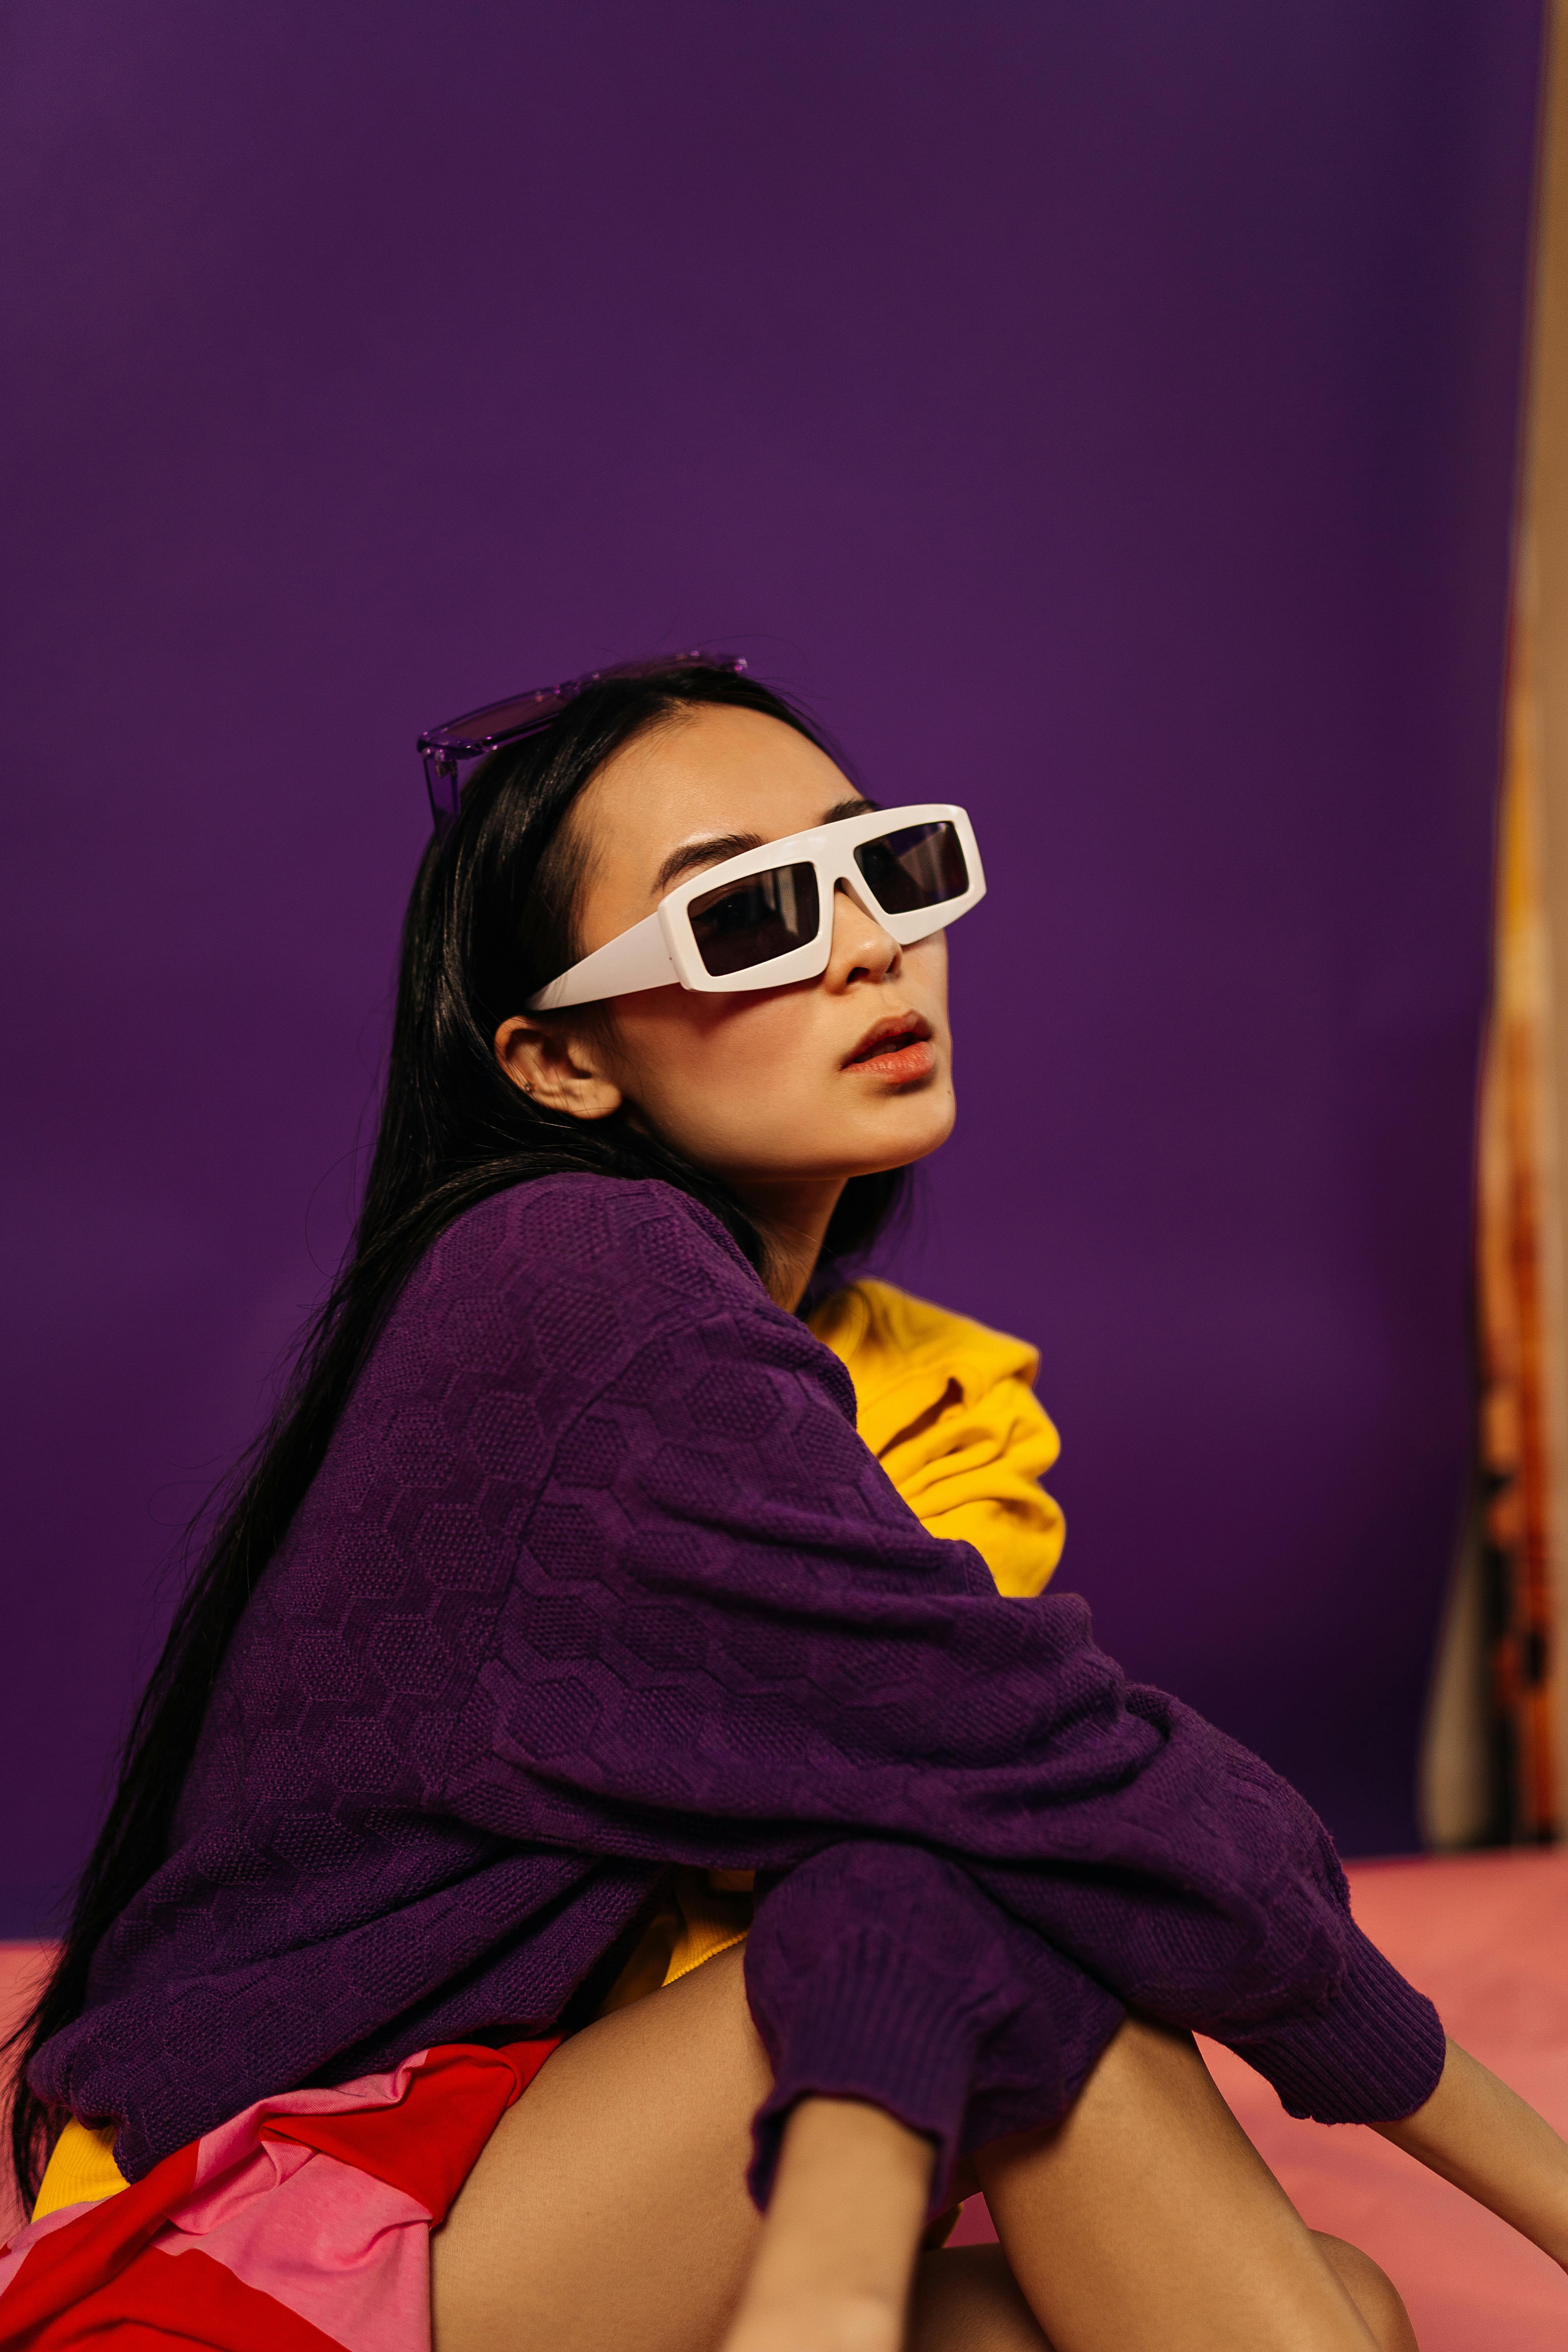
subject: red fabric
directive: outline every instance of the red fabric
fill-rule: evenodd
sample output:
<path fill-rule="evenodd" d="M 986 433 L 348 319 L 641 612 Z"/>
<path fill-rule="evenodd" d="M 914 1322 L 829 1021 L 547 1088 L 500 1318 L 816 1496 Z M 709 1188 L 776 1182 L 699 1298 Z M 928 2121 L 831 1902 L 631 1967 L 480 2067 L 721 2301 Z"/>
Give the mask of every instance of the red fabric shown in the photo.
<path fill-rule="evenodd" d="M 397 2105 L 356 2114 L 270 2116 L 262 2126 L 263 2137 L 286 2139 L 332 2156 L 407 2193 L 429 2211 L 435 2225 L 443 2220 L 499 2121 L 559 2044 L 558 2039 L 511 2044 L 500 2053 L 463 2043 L 433 2049 Z M 494 2063 L 498 2056 L 511 2062 L 505 2068 Z"/>
<path fill-rule="evenodd" d="M 18 2337 L 0 2334 L 0 2343 L 26 2345 L 28 2352 L 71 2352 L 104 2337 L 116 2352 L 174 2352 L 175 2347 L 201 2347 L 207 2352 L 343 2352 L 338 2342 L 197 2250 L 174 2257 L 153 2248 L 96 2292 Z"/>
<path fill-rule="evenodd" d="M 0 2347 L 14 2352 L 46 2340 L 40 2332 L 62 2311 L 75 2310 L 134 2262 L 163 2225 L 170 2210 L 191 2193 L 196 2170 L 196 2144 L 192 2144 L 170 2156 L 142 2179 L 36 2243 L 0 2303 Z M 50 2334 L 49 2344 L 68 2340 Z"/>
<path fill-rule="evenodd" d="M 207 2175 L 197 2184 L 201 2143 L 194 2143 L 168 2157 L 142 2180 L 66 2220 L 31 2242 L 0 2297 L 0 2352 L 96 2352 L 108 2338 L 117 2352 L 171 2352 L 192 2345 L 214 2352 L 342 2352 L 337 2340 L 195 2246 L 167 2253 L 153 2242 L 194 2195 L 207 2195 Z M 515 2043 L 499 2051 L 467 2043 L 437 2047 L 413 2070 L 396 2104 L 316 2115 L 265 2116 L 258 2137 L 290 2141 L 344 2163 L 398 2191 L 441 2222 L 499 2121 L 559 2044 L 559 2039 Z"/>

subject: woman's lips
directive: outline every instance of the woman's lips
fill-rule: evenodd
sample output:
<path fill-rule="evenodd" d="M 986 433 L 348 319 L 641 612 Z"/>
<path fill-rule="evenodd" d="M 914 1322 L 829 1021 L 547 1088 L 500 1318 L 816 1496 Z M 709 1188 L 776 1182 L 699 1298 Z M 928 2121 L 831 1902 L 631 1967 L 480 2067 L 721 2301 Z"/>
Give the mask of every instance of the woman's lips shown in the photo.
<path fill-rule="evenodd" d="M 931 1075 L 936 1066 L 935 1051 L 930 1040 L 910 1038 L 900 1047 L 855 1061 L 845 1066 L 855 1071 L 868 1072 L 882 1077 L 904 1081 L 922 1079 Z"/>
<path fill-rule="evenodd" d="M 873 1025 L 843 1066 L 847 1069 L 869 1073 L 884 1079 L 910 1082 L 931 1076 L 935 1068 L 937 1059 L 929 1024 L 918 1016 L 891 1016 Z"/>

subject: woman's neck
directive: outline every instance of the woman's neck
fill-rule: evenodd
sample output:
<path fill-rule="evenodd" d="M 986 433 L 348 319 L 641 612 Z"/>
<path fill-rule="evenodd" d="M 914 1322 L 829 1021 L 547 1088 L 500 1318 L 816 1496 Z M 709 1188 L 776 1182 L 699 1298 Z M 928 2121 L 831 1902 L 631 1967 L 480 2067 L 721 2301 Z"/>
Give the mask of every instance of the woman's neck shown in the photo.
<path fill-rule="evenodd" d="M 773 1300 L 792 1313 L 797 1308 L 821 1252 L 829 1222 L 844 1189 L 844 1178 L 772 1184 L 763 1180 L 732 1182 L 731 1187 L 763 1237 L 766 1254 L 763 1277 Z"/>

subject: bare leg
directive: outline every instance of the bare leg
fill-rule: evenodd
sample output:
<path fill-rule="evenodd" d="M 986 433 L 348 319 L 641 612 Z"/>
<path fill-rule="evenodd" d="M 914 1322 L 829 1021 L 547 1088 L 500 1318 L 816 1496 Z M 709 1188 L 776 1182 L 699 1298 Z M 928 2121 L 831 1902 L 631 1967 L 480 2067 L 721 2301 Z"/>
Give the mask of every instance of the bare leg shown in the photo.
<path fill-rule="evenodd" d="M 563 2046 L 498 2127 L 432 2244 L 432 2316 L 436 2352 L 712 2352 L 722 2339 L 756 2254 L 763 2227 L 744 2188 L 752 2116 L 771 2084 L 769 2066 L 745 2003 L 740 1951 L 714 1959 L 675 1985 L 589 2027 Z M 920 2263 L 915 2292 L 921 2352 L 1039 2352 L 1040 2336 L 1018 2333 L 1019 2297 L 998 2295 L 986 2266 L 963 2265 L 927 2326 L 922 2310 L 930 2278 L 958 2257 L 939 2253 Z"/>
<path fill-rule="evenodd" d="M 907 2334 L 897 2338 L 906 2352 L 1054 2352 L 1013 2274 L 1000 2244 L 949 2249 L 921 2256 L 915 2269 Z M 1404 2304 L 1388 2278 L 1366 2254 L 1342 2241 L 1313 2231 L 1313 2240 L 1350 2295 L 1379 2352 L 1419 2352 Z M 800 2337 L 791 2333 L 784 2337 L 792 2352 L 800 2352 Z M 841 2339 L 836 2333 L 827 2339 L 837 2346 Z M 857 2327 L 852 2341 L 863 2342 Z"/>
<path fill-rule="evenodd" d="M 500 2126 L 432 2246 L 435 2352 L 710 2352 L 725 2339 L 763 2232 L 743 2187 L 751 2116 L 769 2084 L 767 2063 L 746 2010 L 739 1951 L 572 2039 Z M 909 2338 L 912 2352 L 1050 2352 L 1033 2302 L 1059 2352 L 1116 2352 L 1134 2345 L 1300 2352 L 1408 2352 L 1386 2314 L 1392 2291 L 1365 2258 L 1329 2243 L 1327 2262 L 1225 2109 L 1190 2044 L 1140 2026 L 1120 2034 L 1063 2128 L 981 2153 L 980 2167 L 1012 2259 L 988 2247 L 929 2253 L 916 2263 Z"/>
<path fill-rule="evenodd" d="M 955 2343 L 969 2352 L 981 2344 L 998 2352 L 1051 2352 L 1051 2347 L 1026 2305 L 1000 2245 L 961 2248 L 921 2259 L 907 2352 L 937 2352 L 937 2347 Z M 1386 2276 L 1368 2256 L 1342 2241 L 1314 2232 L 1315 2241 L 1368 2326 L 1380 2352 L 1419 2352 L 1402 2302 Z"/>
<path fill-rule="evenodd" d="M 1115 2037 L 1064 2123 L 1055 2132 L 1024 2136 L 980 2152 L 976 2166 L 1011 2269 L 1056 2352 L 1127 2352 L 1146 2346 L 1174 2352 L 1403 2352 L 1412 2340 L 1396 2295 L 1368 2259 L 1314 2239 L 1229 2112 L 1188 2037 L 1131 2020 Z"/>
<path fill-rule="evenodd" d="M 590 2026 L 563 2044 L 498 2127 L 432 2243 L 432 2308 L 435 2352 L 704 2352 L 718 2341 L 748 2272 L 762 2226 L 744 2189 L 751 2118 L 772 2078 L 745 2003 L 739 1951 L 721 1956 L 676 1985 Z"/>
<path fill-rule="evenodd" d="M 1381 2352 L 1418 2352 L 1415 2336 L 1402 2299 L 1383 2270 L 1363 2251 L 1336 2237 L 1313 2231 L 1314 2240 L 1366 2323 Z"/>
<path fill-rule="evenodd" d="M 983 2345 L 987 2352 L 1052 2352 L 1014 2277 L 1000 2245 L 957 2248 L 922 2256 L 917 2267 L 915 2292 L 907 2352 L 943 2352 L 943 2347 L 957 2347 L 965 2352 Z"/>

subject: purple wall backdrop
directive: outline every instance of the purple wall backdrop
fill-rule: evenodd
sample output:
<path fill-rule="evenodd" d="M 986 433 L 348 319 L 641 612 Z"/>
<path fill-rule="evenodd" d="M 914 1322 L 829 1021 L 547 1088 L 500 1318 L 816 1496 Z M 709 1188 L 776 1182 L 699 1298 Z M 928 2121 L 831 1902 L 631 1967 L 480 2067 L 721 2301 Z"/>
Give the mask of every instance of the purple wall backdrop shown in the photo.
<path fill-rule="evenodd" d="M 254 1424 L 269 1370 L 338 1248 L 383 1030 L 395 919 L 425 824 L 410 740 L 419 726 L 503 689 L 647 647 L 718 638 L 815 702 L 882 793 L 965 797 L 990 848 L 994 895 L 957 946 L 963 1117 L 902 1264 L 940 1296 L 1041 1340 L 1044 1394 L 1065 1427 L 1068 1570 L 1131 1669 L 1177 1687 L 1300 1780 L 1353 1852 L 1407 1844 L 1419 1711 L 1465 1473 L 1468 1191 L 1529 203 L 1537 0 L 971 0 L 971 5 L 468 0 L 215 9 L 199 0 L 59 0 L 5 16 L 5 510 L 12 523 L 5 1045 L 11 1149 L 2 1935 L 38 1930 L 85 1841 L 179 1524 Z"/>

